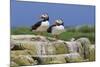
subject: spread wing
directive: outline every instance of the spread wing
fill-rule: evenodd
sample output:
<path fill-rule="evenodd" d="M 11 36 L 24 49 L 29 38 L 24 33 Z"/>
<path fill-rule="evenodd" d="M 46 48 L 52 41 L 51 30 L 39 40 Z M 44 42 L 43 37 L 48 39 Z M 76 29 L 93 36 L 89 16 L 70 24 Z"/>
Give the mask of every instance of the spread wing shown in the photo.
<path fill-rule="evenodd" d="M 48 33 L 51 33 L 52 31 L 52 27 L 57 26 L 55 25 L 51 25 L 47 30 Z"/>
<path fill-rule="evenodd" d="M 42 21 L 37 22 L 36 24 L 32 25 L 31 30 L 32 32 L 32 30 L 36 30 L 41 24 Z"/>

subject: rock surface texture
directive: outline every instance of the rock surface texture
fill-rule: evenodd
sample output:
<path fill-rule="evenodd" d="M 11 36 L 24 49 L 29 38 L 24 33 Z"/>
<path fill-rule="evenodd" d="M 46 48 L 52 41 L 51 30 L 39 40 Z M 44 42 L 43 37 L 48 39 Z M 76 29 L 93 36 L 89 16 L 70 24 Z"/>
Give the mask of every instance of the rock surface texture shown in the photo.
<path fill-rule="evenodd" d="M 81 62 L 95 61 L 95 45 L 91 44 L 91 43 L 88 38 L 80 38 L 74 41 L 68 41 L 58 40 L 54 38 L 35 35 L 11 35 L 11 67 L 23 66 L 32 65 L 48 64 L 55 64 L 66 63 Z"/>

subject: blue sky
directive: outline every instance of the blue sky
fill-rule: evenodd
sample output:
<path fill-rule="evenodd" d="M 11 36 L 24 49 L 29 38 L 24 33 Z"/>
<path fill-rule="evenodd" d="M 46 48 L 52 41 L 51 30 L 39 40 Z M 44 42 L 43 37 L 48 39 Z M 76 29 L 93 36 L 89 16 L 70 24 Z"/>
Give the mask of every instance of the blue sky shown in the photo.
<path fill-rule="evenodd" d="M 54 20 L 61 18 L 63 19 L 65 27 L 66 26 L 81 25 L 87 24 L 91 24 L 91 25 L 95 23 L 95 6 L 80 5 L 66 4 L 55 4 L 47 3 L 31 2 L 18 2 L 18 1 L 16 2 L 15 0 L 11 0 L 11 26 L 13 27 L 28 26 L 28 27 L 32 25 L 38 21 L 39 21 L 39 16 L 44 13 L 48 13 L 50 18 L 50 24 L 53 24 Z"/>

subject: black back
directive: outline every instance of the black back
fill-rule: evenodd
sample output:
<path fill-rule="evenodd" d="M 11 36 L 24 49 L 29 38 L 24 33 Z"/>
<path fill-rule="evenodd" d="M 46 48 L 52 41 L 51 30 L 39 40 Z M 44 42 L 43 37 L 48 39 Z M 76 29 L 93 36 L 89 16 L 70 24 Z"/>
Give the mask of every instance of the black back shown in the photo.
<path fill-rule="evenodd" d="M 52 27 L 57 26 L 63 25 L 64 27 L 64 23 L 60 24 L 55 24 L 50 26 L 47 30 L 48 33 L 51 33 L 52 31 Z"/>
<path fill-rule="evenodd" d="M 51 33 L 52 31 L 52 27 L 57 26 L 55 25 L 51 25 L 47 30 L 48 33 Z"/>
<path fill-rule="evenodd" d="M 36 24 L 32 25 L 31 29 L 32 30 L 30 31 L 35 30 L 41 25 L 42 21 L 37 22 Z"/>
<path fill-rule="evenodd" d="M 61 24 L 57 23 L 55 24 L 58 26 L 63 25 L 64 27 L 64 23 Z"/>
<path fill-rule="evenodd" d="M 64 23 L 60 24 L 64 26 Z"/>
<path fill-rule="evenodd" d="M 31 26 L 31 31 L 34 30 L 35 30 L 40 26 L 43 21 L 49 21 L 49 17 L 47 18 L 42 20 L 37 22 L 37 23 Z"/>

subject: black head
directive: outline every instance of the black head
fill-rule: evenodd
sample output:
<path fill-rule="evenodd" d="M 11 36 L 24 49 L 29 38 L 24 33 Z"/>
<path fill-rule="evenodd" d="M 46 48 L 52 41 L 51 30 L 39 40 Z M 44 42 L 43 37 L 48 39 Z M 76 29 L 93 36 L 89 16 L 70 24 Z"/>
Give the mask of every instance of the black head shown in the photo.
<path fill-rule="evenodd" d="M 49 17 L 47 13 L 43 14 L 39 17 L 44 21 L 49 20 Z"/>
<path fill-rule="evenodd" d="M 55 24 L 59 26 L 60 25 L 64 25 L 64 23 L 62 19 L 59 19 L 55 21 Z"/>

